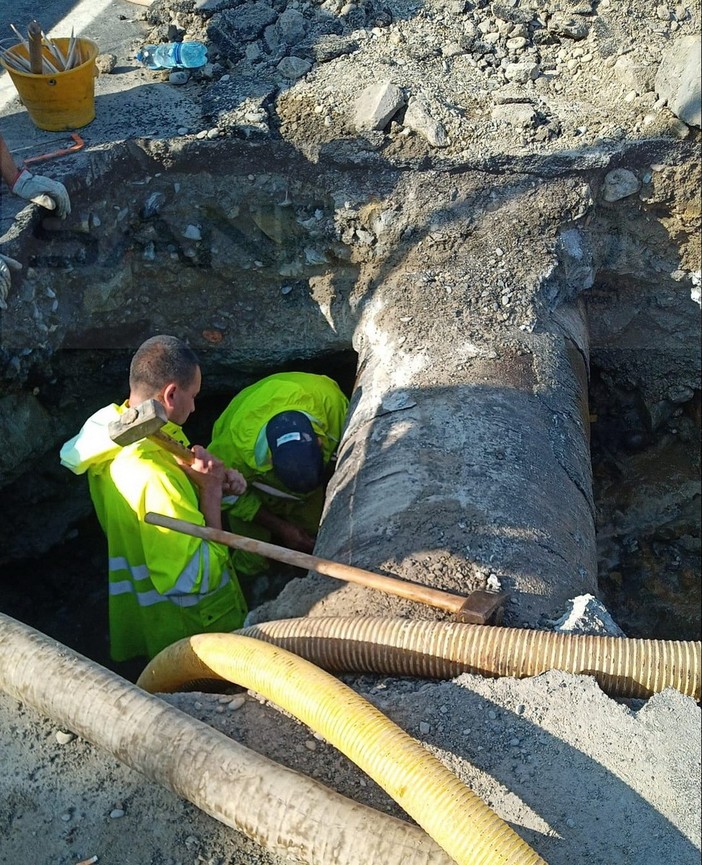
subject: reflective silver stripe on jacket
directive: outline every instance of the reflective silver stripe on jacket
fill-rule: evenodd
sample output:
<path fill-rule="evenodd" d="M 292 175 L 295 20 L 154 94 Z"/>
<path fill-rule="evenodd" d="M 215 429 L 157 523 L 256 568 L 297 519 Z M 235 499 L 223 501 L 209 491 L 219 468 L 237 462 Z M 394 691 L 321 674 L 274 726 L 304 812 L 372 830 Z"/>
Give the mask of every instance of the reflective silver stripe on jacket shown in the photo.
<path fill-rule="evenodd" d="M 133 593 L 140 607 L 147 607 L 167 601 L 181 607 L 191 607 L 197 605 L 204 596 L 210 594 L 209 577 L 210 551 L 206 545 L 202 545 L 181 573 L 173 588 L 162 594 L 152 587 L 140 591 L 136 583 L 149 579 L 150 574 L 146 565 L 133 566 L 123 557 L 113 557 L 109 562 L 110 575 L 116 571 L 128 571 L 132 576 L 132 580 L 109 580 L 109 595 L 114 596 Z M 205 566 L 201 588 L 198 592 L 193 591 L 197 581 L 200 562 L 203 557 Z M 225 586 L 230 580 L 229 570 L 224 570 L 218 588 Z"/>
<path fill-rule="evenodd" d="M 163 594 L 169 597 L 176 597 L 182 595 L 192 595 L 196 587 L 201 562 L 203 566 L 203 578 L 198 594 L 209 594 L 209 586 L 210 550 L 208 544 L 200 544 L 196 552 L 179 576 L 172 588 Z"/>

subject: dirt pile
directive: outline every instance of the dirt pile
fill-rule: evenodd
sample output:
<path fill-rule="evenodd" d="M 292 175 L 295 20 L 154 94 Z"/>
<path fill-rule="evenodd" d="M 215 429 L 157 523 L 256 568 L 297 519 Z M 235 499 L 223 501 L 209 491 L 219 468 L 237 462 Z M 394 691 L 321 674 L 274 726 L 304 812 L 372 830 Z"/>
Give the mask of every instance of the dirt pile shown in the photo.
<path fill-rule="evenodd" d="M 699 707 L 669 690 L 644 703 L 622 705 L 606 697 L 591 679 L 553 672 L 531 680 L 486 680 L 466 674 L 451 682 L 438 683 L 373 677 L 354 681 L 354 687 L 406 731 L 417 738 L 516 830 L 550 865 L 627 863 L 635 859 L 646 865 L 660 865 L 662 857 L 673 865 L 694 865 L 699 859 Z M 24 858 L 48 865 L 73 865 L 96 854 L 99 865 L 273 865 L 283 863 L 173 795 L 76 738 L 67 735 L 29 709 L 0 696 L 0 709 L 9 722 L 5 742 L 0 825 L 3 830 L 0 859 L 8 863 Z M 170 703 L 272 759 L 334 787 L 350 798 L 401 817 L 396 805 L 378 786 L 323 740 L 255 694 L 223 697 L 200 693 L 165 696 Z"/>
<path fill-rule="evenodd" d="M 525 153 L 543 155 L 655 137 L 686 138 L 691 131 L 666 105 L 666 101 L 699 128 L 699 88 L 686 91 L 688 110 L 682 109 L 668 82 L 679 78 L 658 76 L 662 61 L 672 49 L 694 77 L 694 39 L 699 37 L 699 8 L 693 4 L 666 5 L 649 0 L 628 4 L 574 0 L 490 3 L 485 0 L 386 4 L 379 2 L 258 2 L 241 6 L 235 3 L 156 0 L 146 14 L 146 22 L 155 25 L 148 38 L 201 38 L 213 46 L 213 63 L 194 76 L 204 83 L 203 111 L 215 128 L 244 136 L 282 136 L 307 154 L 355 137 L 367 138 L 366 147 L 398 162 L 430 159 L 438 163 L 458 163 Z"/>

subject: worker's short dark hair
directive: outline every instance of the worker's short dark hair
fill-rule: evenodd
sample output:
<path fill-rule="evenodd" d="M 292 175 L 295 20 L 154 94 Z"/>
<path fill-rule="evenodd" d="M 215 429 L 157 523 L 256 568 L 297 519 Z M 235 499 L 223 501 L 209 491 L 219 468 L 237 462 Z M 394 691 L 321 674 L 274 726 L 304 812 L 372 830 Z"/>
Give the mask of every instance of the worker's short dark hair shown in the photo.
<path fill-rule="evenodd" d="M 148 339 L 138 348 L 131 361 L 129 377 L 130 390 L 155 395 L 168 383 L 174 382 L 183 388 L 191 384 L 199 365 L 199 361 L 193 350 L 179 338 L 168 335 L 157 335 Z"/>

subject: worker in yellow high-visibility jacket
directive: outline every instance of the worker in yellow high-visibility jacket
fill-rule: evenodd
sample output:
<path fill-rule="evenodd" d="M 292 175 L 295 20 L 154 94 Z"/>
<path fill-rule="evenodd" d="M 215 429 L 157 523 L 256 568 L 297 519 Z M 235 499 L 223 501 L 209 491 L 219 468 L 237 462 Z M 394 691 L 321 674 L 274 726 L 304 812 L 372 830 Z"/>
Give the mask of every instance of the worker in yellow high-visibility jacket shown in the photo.
<path fill-rule="evenodd" d="M 294 549 L 311 552 L 321 516 L 325 489 L 344 427 L 349 401 L 335 381 L 324 375 L 300 372 L 283 372 L 271 375 L 249 386 L 236 395 L 215 423 L 209 450 L 228 465 L 238 469 L 248 481 L 257 479 L 297 496 L 300 501 L 291 501 L 269 496 L 249 486 L 246 493 L 235 500 L 227 512 L 230 528 L 237 533 L 273 541 Z M 266 565 L 261 558 L 236 553 L 234 559 L 239 570 L 254 573 Z"/>
<path fill-rule="evenodd" d="M 61 448 L 61 463 L 77 474 L 87 472 L 91 497 L 108 542 L 110 651 L 115 662 L 142 656 L 150 658 L 175 641 L 202 632 L 231 631 L 242 626 L 247 609 L 227 547 L 145 523 L 144 514 L 150 511 L 220 529 L 222 495 L 245 493 L 246 483 L 240 472 L 225 469 L 224 464 L 200 446 L 192 447 L 195 460 L 190 467 L 155 443 L 145 439 L 123 447 L 111 441 L 107 426 L 128 408 L 155 398 L 165 407 L 168 422 L 162 431 L 188 446 L 181 426 L 193 410 L 202 379 L 197 358 L 185 343 L 172 336 L 154 336 L 140 347 L 131 361 L 128 402 L 109 405 L 90 416 L 79 433 Z"/>

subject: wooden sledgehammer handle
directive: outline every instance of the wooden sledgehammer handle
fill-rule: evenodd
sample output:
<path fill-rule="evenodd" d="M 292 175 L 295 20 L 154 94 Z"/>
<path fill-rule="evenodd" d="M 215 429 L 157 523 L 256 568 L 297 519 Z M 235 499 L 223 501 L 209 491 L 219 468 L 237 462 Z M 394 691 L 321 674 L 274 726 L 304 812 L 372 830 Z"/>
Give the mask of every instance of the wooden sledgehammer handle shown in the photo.
<path fill-rule="evenodd" d="M 159 430 L 145 437 L 174 455 L 191 466 L 195 459 L 193 452 L 188 448 L 176 440 Z M 300 501 L 299 497 L 274 488 L 269 485 L 259 481 L 253 480 L 247 482 L 247 485 L 255 488 L 267 494 L 286 499 Z"/>
<path fill-rule="evenodd" d="M 395 578 L 380 575 L 358 568 L 228 532 L 149 512 L 145 516 L 145 522 L 208 540 L 221 543 L 233 548 L 259 554 L 265 557 L 348 582 L 355 583 L 416 602 L 426 604 L 456 614 L 460 613 L 468 598 Z"/>
<path fill-rule="evenodd" d="M 178 457 L 189 465 L 193 463 L 196 458 L 190 449 L 161 431 L 157 431 L 145 437 L 177 457 Z"/>

